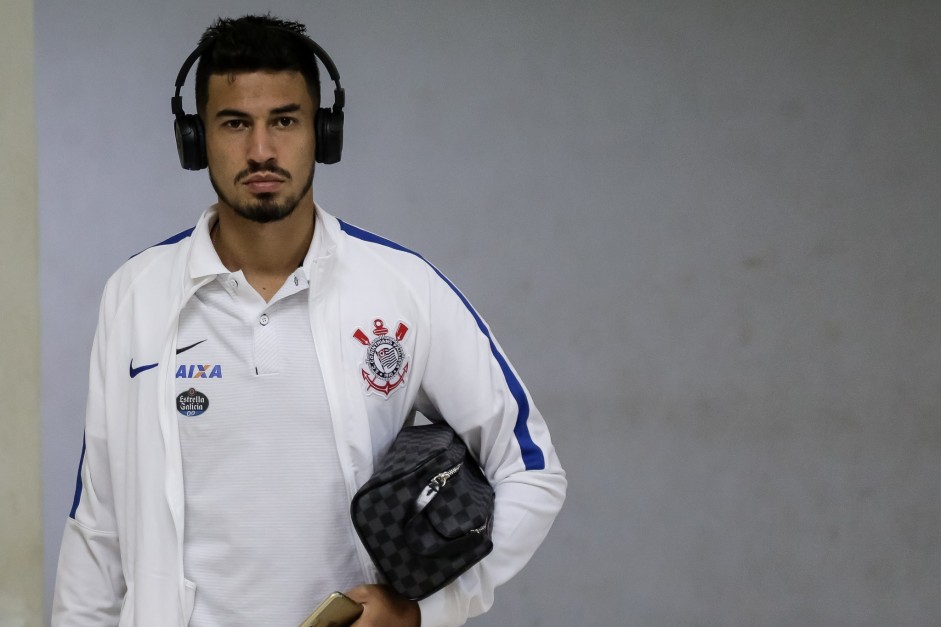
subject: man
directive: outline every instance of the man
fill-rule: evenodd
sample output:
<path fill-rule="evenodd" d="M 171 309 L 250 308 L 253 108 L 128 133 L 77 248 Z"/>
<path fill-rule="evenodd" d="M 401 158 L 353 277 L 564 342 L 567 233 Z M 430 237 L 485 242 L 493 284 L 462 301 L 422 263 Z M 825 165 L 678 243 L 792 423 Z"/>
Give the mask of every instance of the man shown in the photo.
<path fill-rule="evenodd" d="M 301 25 L 261 15 L 216 22 L 202 37 L 196 90 L 210 178 L 219 202 L 203 213 L 195 227 L 133 257 L 110 279 L 104 293 L 92 355 L 85 439 L 75 499 L 62 541 L 53 611 L 54 626 L 297 625 L 328 592 L 342 590 L 365 607 L 357 627 L 454 626 L 492 606 L 494 588 L 520 571 L 545 536 L 564 499 L 566 482 L 543 420 L 482 319 L 446 278 L 416 254 L 334 218 L 314 203 L 312 185 L 318 147 L 319 83 L 316 63 Z M 350 524 L 349 502 L 399 432 L 417 413 L 449 423 L 473 449 L 495 491 L 494 552 L 442 590 L 417 603 L 398 596 L 383 583 Z"/>

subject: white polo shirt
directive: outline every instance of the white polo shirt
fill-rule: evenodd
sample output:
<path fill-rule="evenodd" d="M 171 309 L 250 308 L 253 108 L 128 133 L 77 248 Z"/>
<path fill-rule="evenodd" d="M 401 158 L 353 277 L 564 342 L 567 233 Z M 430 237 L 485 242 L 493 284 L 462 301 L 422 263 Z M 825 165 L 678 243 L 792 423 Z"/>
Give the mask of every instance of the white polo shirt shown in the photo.
<path fill-rule="evenodd" d="M 215 276 L 195 294 L 180 314 L 175 395 L 183 461 L 185 497 L 184 574 L 197 585 L 191 627 L 298 625 L 327 594 L 365 582 L 354 547 L 354 533 L 349 522 L 349 502 L 343 482 L 323 380 L 310 327 L 308 311 L 309 278 L 324 248 L 319 225 L 305 260 L 267 304 L 239 271 L 230 273 L 221 262 L 210 240 L 209 220 L 206 229 L 193 233 L 192 276 Z"/>

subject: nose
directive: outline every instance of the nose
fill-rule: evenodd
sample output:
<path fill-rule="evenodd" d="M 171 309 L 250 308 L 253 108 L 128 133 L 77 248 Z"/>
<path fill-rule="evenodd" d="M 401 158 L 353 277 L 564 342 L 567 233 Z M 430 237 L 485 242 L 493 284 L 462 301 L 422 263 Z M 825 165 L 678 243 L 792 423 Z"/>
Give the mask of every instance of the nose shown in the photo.
<path fill-rule="evenodd" d="M 275 159 L 276 153 L 274 139 L 270 130 L 266 125 L 260 124 L 254 126 L 251 131 L 248 157 L 249 161 L 260 163 Z"/>

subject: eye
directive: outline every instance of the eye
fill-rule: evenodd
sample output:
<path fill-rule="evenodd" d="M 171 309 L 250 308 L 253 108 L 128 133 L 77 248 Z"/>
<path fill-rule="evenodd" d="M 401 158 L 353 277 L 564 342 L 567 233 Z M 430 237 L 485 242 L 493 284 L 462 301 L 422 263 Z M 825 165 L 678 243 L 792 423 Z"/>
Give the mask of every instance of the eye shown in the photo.
<path fill-rule="evenodd" d="M 276 119 L 275 123 L 276 127 L 285 128 L 295 125 L 297 122 L 296 118 L 284 116 Z"/>
<path fill-rule="evenodd" d="M 230 119 L 223 122 L 223 127 L 234 130 L 242 129 L 248 127 L 245 121 L 241 119 L 233 118 L 235 119 Z"/>

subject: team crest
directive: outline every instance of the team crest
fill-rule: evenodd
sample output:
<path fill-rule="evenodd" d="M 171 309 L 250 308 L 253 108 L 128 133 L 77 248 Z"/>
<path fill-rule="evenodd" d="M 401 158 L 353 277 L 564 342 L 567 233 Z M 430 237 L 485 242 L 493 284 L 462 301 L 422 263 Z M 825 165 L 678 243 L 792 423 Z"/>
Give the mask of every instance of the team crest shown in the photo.
<path fill-rule="evenodd" d="M 377 318 L 373 322 L 372 334 L 375 336 L 372 340 L 362 329 L 357 329 L 352 337 L 366 347 L 366 353 L 361 373 L 367 393 L 380 394 L 387 398 L 405 382 L 409 367 L 408 358 L 401 343 L 409 331 L 408 326 L 402 322 L 397 323 L 394 334 L 389 336 L 389 329 L 385 327 L 382 319 Z"/>

